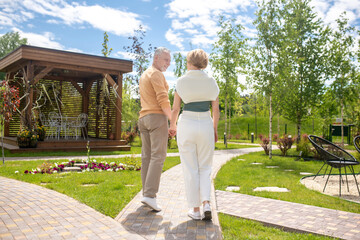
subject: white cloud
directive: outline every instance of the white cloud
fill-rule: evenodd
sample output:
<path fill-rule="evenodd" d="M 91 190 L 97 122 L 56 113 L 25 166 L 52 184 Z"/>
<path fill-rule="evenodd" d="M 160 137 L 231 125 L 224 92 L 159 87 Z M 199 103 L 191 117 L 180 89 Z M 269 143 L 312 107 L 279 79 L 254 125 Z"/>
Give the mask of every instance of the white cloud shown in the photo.
<path fill-rule="evenodd" d="M 114 55 L 114 57 L 128 60 L 135 60 L 135 56 L 132 54 L 128 52 L 119 51 L 115 53 L 114 53 L 113 57 Z"/>
<path fill-rule="evenodd" d="M 339 0 L 331 2 L 324 0 L 313 0 L 315 1 L 311 2 L 312 6 L 314 6 L 314 10 L 318 15 L 323 20 L 325 24 L 328 24 L 334 28 L 337 26 L 336 22 L 335 22 L 344 11 L 348 12 L 347 13 L 345 17 L 349 19 L 349 23 L 352 24 L 356 23 L 356 22 L 360 16 L 360 0 Z"/>
<path fill-rule="evenodd" d="M 170 29 L 166 32 L 165 37 L 171 44 L 172 44 L 183 50 L 184 49 L 183 42 L 184 41 L 182 37 L 181 38 L 181 33 L 176 33 L 171 29 Z"/>
<path fill-rule="evenodd" d="M 80 3 L 72 2 L 71 4 L 63 0 L 3 0 L 0 4 L 0 24 L 16 27 L 19 27 L 18 24 L 33 19 L 40 14 L 51 18 L 46 22 L 50 23 L 59 24 L 63 23 L 80 28 L 88 26 L 112 33 L 119 36 L 127 36 L 137 29 L 139 25 L 143 26 L 145 30 L 149 28 L 140 20 L 140 15 L 128 11 L 97 5 L 93 5 L 89 6 L 84 3 Z"/>
<path fill-rule="evenodd" d="M 248 7 L 253 6 L 253 0 L 172 0 L 171 2 L 165 5 L 167 12 L 166 16 L 171 20 L 171 27 L 166 34 L 166 38 L 171 44 L 176 46 L 183 50 L 184 48 L 184 42 L 188 42 L 197 45 L 194 47 L 208 47 L 216 40 L 217 32 L 219 31 L 219 27 L 217 25 L 219 14 L 228 15 L 234 15 L 238 14 L 242 11 L 246 11 Z M 243 21 L 252 22 L 249 19 L 243 18 Z"/>
<path fill-rule="evenodd" d="M 53 33 L 49 32 L 45 32 L 41 34 L 39 34 L 28 32 L 24 32 L 19 29 L 15 28 L 13 28 L 12 31 L 19 32 L 21 38 L 27 38 L 29 46 L 30 45 L 37 46 L 41 47 L 50 48 L 61 50 L 64 50 L 64 46 L 59 43 L 60 42 L 55 41 L 55 37 Z"/>

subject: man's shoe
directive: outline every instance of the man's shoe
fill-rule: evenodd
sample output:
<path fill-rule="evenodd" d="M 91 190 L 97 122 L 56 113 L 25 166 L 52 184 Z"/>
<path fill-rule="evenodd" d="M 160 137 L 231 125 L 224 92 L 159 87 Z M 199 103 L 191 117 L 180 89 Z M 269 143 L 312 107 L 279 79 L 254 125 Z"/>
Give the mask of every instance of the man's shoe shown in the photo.
<path fill-rule="evenodd" d="M 211 208 L 209 204 L 207 203 L 206 203 L 203 208 L 204 215 L 203 220 L 210 220 L 212 219 Z"/>
<path fill-rule="evenodd" d="M 201 216 L 200 211 L 194 212 L 194 211 L 192 208 L 190 211 L 189 209 L 188 216 L 194 220 L 199 221 L 197 220 L 201 220 Z"/>
<path fill-rule="evenodd" d="M 160 210 L 161 212 L 161 208 L 157 205 L 156 198 L 143 197 L 143 200 L 142 198 L 141 202 L 155 211 L 159 212 Z"/>

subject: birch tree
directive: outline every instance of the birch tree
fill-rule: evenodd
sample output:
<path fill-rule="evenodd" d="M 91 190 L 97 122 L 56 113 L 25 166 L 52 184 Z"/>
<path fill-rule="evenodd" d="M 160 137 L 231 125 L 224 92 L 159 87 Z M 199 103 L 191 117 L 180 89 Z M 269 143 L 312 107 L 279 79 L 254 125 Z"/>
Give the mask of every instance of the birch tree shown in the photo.
<path fill-rule="evenodd" d="M 331 89 L 334 95 L 337 102 L 339 103 L 341 120 L 341 143 L 344 144 L 344 109 L 346 102 L 352 101 L 354 100 L 349 99 L 354 84 L 353 80 L 355 77 L 355 67 L 354 63 L 355 53 L 354 54 L 355 41 L 353 36 L 355 28 L 348 25 L 348 19 L 345 18 L 345 12 L 336 20 L 337 24 L 337 30 L 332 32 L 332 39 L 330 43 L 330 55 L 329 59 L 331 70 L 331 75 L 334 81 L 331 85 Z"/>
<path fill-rule="evenodd" d="M 258 9 L 255 14 L 257 17 L 254 23 L 258 32 L 258 36 L 256 40 L 256 44 L 253 50 L 253 54 L 252 79 L 260 90 L 264 92 L 269 100 L 269 159 L 272 159 L 272 122 L 273 116 L 272 105 L 273 93 L 278 81 L 278 75 L 276 71 L 277 68 L 276 51 L 278 47 L 278 39 L 281 26 L 280 19 L 280 2 L 277 0 L 270 0 L 266 2 L 264 1 L 258 2 Z"/>
<path fill-rule="evenodd" d="M 238 74 L 242 72 L 245 68 L 247 60 L 246 56 L 247 54 L 247 39 L 243 36 L 241 32 L 243 28 L 241 24 L 236 24 L 234 19 L 226 20 L 222 15 L 219 20 L 220 31 L 218 33 L 219 39 L 214 43 L 212 52 L 210 55 L 210 60 L 211 66 L 214 72 L 214 77 L 217 81 L 220 89 L 220 101 L 224 101 L 225 133 L 228 133 L 228 117 L 230 97 L 232 92 L 237 91 L 237 89 L 240 85 L 238 81 Z"/>
<path fill-rule="evenodd" d="M 297 142 L 300 142 L 302 122 L 311 115 L 311 108 L 317 104 L 323 92 L 324 87 L 324 83 L 327 78 L 328 68 L 327 64 L 328 58 L 328 51 L 327 46 L 329 34 L 329 28 L 324 28 L 322 22 L 313 11 L 309 4 L 310 0 L 290 0 L 284 7 L 283 15 L 284 17 L 284 30 L 281 43 L 281 49 L 279 52 L 279 60 L 281 63 L 282 92 L 285 93 L 281 103 L 284 117 L 297 124 Z"/>

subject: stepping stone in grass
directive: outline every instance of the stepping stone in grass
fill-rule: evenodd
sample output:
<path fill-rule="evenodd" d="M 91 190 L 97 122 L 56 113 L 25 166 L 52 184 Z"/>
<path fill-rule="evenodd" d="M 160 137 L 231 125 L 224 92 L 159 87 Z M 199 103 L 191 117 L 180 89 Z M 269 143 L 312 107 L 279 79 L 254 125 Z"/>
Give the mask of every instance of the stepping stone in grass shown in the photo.
<path fill-rule="evenodd" d="M 300 175 L 313 175 L 313 173 L 305 172 L 300 172 Z"/>
<path fill-rule="evenodd" d="M 237 161 L 247 161 L 244 159 L 237 159 Z"/>
<path fill-rule="evenodd" d="M 266 166 L 266 168 L 279 168 L 279 166 Z"/>
<path fill-rule="evenodd" d="M 84 163 L 74 163 L 74 166 L 77 167 L 85 166 L 88 164 Z"/>
<path fill-rule="evenodd" d="M 291 169 L 287 169 L 283 171 L 290 172 L 295 171 Z"/>
<path fill-rule="evenodd" d="M 264 163 L 260 163 L 254 162 L 250 164 L 254 165 L 262 165 Z"/>
<path fill-rule="evenodd" d="M 240 187 L 238 186 L 228 186 L 226 189 L 226 191 L 239 191 L 240 189 Z"/>
<path fill-rule="evenodd" d="M 82 184 L 83 188 L 84 187 L 96 186 L 98 184 Z"/>
<path fill-rule="evenodd" d="M 262 191 L 275 192 L 289 192 L 291 191 L 286 188 L 272 187 L 258 187 L 256 188 L 252 191 L 258 192 Z"/>
<path fill-rule="evenodd" d="M 79 167 L 64 167 L 63 171 L 69 172 L 73 172 L 74 170 L 74 172 L 81 171 L 81 168 Z"/>

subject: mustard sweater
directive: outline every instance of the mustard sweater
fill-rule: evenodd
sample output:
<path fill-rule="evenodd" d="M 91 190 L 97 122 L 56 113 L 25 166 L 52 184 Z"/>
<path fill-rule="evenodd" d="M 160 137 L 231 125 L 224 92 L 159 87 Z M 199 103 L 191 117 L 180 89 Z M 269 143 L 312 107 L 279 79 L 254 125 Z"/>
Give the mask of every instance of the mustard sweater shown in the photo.
<path fill-rule="evenodd" d="M 162 108 L 170 107 L 170 103 L 169 99 L 168 94 L 169 87 L 164 76 L 162 72 L 151 66 L 143 73 L 140 79 L 139 84 L 140 97 L 141 105 L 141 109 L 139 113 L 140 114 L 139 119 L 148 114 L 155 113 L 164 114 Z"/>

